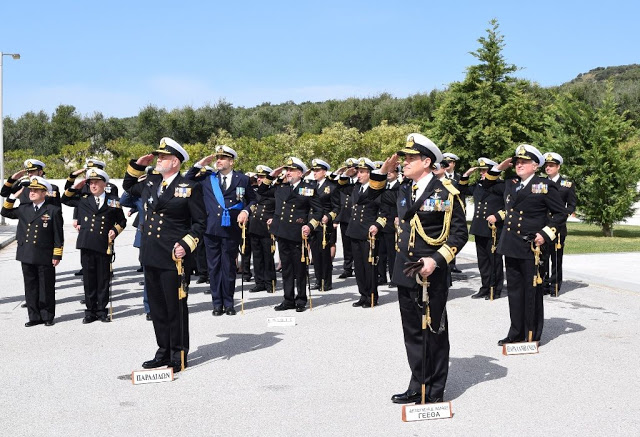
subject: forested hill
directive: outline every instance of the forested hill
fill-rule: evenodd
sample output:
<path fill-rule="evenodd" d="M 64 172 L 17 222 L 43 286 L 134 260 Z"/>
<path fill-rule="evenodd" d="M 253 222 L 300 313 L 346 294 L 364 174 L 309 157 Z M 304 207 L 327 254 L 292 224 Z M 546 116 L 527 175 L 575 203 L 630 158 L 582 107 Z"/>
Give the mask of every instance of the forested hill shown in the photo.
<path fill-rule="evenodd" d="M 632 64 L 628 65 L 605 67 L 598 67 L 589 71 L 589 72 L 580 74 L 574 79 L 567 83 L 569 84 L 574 84 L 588 82 L 604 82 L 610 79 L 616 82 L 635 81 L 636 83 L 640 83 L 640 64 Z"/>

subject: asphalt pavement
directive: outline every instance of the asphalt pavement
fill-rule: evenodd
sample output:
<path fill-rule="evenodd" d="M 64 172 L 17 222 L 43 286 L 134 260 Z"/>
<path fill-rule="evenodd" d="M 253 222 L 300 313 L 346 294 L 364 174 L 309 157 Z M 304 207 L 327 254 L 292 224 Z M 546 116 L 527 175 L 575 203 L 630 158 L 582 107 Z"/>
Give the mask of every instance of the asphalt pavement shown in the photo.
<path fill-rule="evenodd" d="M 279 275 L 276 294 L 247 292 L 254 282 L 244 284 L 244 315 L 241 311 L 241 280 L 237 280 L 237 316 L 212 317 L 211 295 L 204 294 L 205 286 L 192 284 L 189 297 L 191 341 L 189 367 L 172 382 L 133 386 L 129 374 L 154 355 L 156 346 L 151 322 L 144 320 L 137 251 L 131 245 L 135 231 L 129 226 L 117 240 L 113 294 L 114 322 L 83 325 L 82 281 L 72 274 L 81 267 L 74 229 L 66 223 L 64 257 L 57 271 L 56 325 L 25 328 L 26 310 L 19 307 L 24 298 L 21 268 L 15 258 L 16 242 L 0 250 L 0 314 L 2 379 L 0 429 L 17 436 L 46 435 L 83 436 L 96 433 L 131 436 L 186 435 L 231 436 L 400 436 L 434 434 L 491 436 L 498 435 L 634 435 L 640 427 L 640 374 L 638 367 L 640 340 L 640 289 L 633 270 L 640 260 L 640 253 L 565 256 L 565 282 L 559 298 L 545 297 L 545 324 L 539 355 L 503 356 L 496 342 L 507 334 L 509 322 L 507 298 L 490 301 L 469 299 L 480 288 L 473 244 L 466 245 L 457 261 L 463 273 L 455 276 L 448 303 L 451 358 L 445 400 L 451 400 L 454 418 L 405 424 L 401 419 L 402 408 L 390 402 L 390 395 L 406 390 L 410 376 L 404 348 L 395 288 L 380 286 L 380 306 L 372 309 L 352 308 L 357 293 L 354 278 L 337 279 L 341 259 L 335 260 L 334 290 L 322 293 L 312 291 L 313 311 L 276 313 L 272 308 L 283 299 Z M 267 317 L 294 316 L 297 324 L 291 327 L 267 327 Z M 1 238 L 12 230 L 0 229 Z"/>

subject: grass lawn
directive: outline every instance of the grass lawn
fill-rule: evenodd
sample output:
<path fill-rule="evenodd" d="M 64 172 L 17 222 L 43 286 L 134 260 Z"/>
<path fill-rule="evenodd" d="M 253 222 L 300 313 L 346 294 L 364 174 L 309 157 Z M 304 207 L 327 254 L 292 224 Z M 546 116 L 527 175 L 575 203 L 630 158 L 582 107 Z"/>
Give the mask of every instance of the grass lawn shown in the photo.
<path fill-rule="evenodd" d="M 565 254 L 611 253 L 620 252 L 640 252 L 640 226 L 622 225 L 614 225 L 614 237 L 608 238 L 603 237 L 601 229 L 596 226 L 583 223 L 567 222 L 568 230 L 568 234 L 565 244 Z M 473 235 L 469 235 L 469 241 L 474 241 Z"/>

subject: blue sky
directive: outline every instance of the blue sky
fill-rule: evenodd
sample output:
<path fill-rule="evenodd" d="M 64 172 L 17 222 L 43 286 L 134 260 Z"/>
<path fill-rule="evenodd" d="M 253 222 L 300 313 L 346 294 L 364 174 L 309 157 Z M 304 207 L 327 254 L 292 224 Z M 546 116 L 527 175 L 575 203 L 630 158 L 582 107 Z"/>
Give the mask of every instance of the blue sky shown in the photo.
<path fill-rule="evenodd" d="M 147 103 L 170 109 L 187 105 L 197 107 L 224 99 L 236 106 L 252 106 L 265 102 L 278 103 L 290 100 L 297 102 L 372 96 L 387 92 L 399 97 L 443 87 L 464 77 L 466 67 L 476 61 L 469 53 L 478 47 L 477 39 L 485 34 L 490 19 L 497 18 L 507 45 L 504 52 L 508 61 L 522 68 L 518 75 L 545 86 L 558 85 L 594 67 L 640 63 L 639 2 L 627 1 L 447 1 L 290 1 L 125 1 L 115 0 L 100 2 L 26 0 L 5 2 L 0 7 L 0 52 L 19 52 L 23 58 L 17 61 L 4 56 L 4 114 L 16 118 L 28 111 L 44 111 L 51 114 L 59 104 L 73 104 L 82 115 L 98 111 L 108 116 L 135 116 Z"/>

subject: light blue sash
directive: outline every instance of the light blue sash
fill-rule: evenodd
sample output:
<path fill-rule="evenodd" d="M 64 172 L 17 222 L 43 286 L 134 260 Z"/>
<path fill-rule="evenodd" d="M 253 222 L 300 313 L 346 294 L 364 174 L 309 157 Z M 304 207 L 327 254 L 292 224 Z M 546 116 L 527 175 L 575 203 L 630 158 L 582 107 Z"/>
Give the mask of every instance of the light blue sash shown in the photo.
<path fill-rule="evenodd" d="M 234 205 L 230 208 L 226 208 L 224 198 L 220 187 L 218 178 L 216 173 L 212 173 L 210 177 L 211 186 L 215 197 L 219 205 L 222 207 L 223 211 L 221 219 L 221 226 L 225 227 L 229 227 L 231 223 L 229 210 L 231 209 L 235 210 L 244 208 L 243 202 L 240 202 Z"/>

